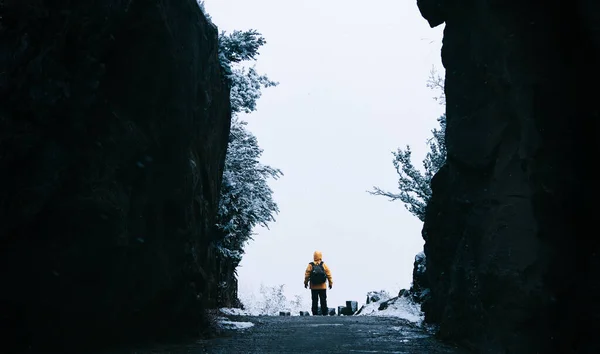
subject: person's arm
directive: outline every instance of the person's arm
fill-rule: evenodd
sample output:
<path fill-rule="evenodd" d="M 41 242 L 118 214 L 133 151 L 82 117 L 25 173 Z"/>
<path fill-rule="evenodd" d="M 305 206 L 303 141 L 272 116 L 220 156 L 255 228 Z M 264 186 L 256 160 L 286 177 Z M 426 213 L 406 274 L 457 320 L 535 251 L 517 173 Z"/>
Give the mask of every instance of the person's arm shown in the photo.
<path fill-rule="evenodd" d="M 329 287 L 331 290 L 333 283 L 332 276 L 330 270 L 326 264 L 324 264 L 324 268 L 328 282 L 329 282 Z"/>
<path fill-rule="evenodd" d="M 312 267 L 310 263 L 309 263 L 305 271 L 304 283 L 305 289 L 308 285 L 309 279 L 310 278 L 310 274 L 312 270 Z"/>

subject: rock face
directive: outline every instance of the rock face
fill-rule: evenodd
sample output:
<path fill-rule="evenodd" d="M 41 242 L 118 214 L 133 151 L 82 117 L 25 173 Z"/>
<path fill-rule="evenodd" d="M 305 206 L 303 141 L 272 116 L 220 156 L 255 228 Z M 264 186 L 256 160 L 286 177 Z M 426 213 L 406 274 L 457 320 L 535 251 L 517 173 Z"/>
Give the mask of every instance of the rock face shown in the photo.
<path fill-rule="evenodd" d="M 125 341 L 198 333 L 203 324 L 202 307 L 216 305 L 219 267 L 210 246 L 215 234 L 214 226 L 230 123 L 229 86 L 222 75 L 217 54 L 217 29 L 205 19 L 194 0 L 132 1 L 44 1 L 24 0 L 2 2 L 0 57 L 0 95 L 3 103 L 0 107 L 0 274 L 0 327 L 3 333 L 2 352 L 29 348 L 32 352 L 89 349 Z"/>
<path fill-rule="evenodd" d="M 530 1 L 485 1 L 417 0 L 422 14 L 433 27 L 445 22 L 442 58 L 446 71 L 447 131 L 446 135 L 448 162 L 432 180 L 433 197 L 428 208 L 423 233 L 427 263 L 426 276 L 431 295 L 422 306 L 428 322 L 439 324 L 440 336 L 467 344 L 482 353 L 588 353 L 600 351 L 598 332 L 600 287 L 596 205 L 599 198 L 594 170 L 598 154 L 597 132 L 600 119 L 598 104 L 600 89 L 597 66 L 600 49 L 600 4 L 590 1 L 554 1 L 542 3 Z"/>

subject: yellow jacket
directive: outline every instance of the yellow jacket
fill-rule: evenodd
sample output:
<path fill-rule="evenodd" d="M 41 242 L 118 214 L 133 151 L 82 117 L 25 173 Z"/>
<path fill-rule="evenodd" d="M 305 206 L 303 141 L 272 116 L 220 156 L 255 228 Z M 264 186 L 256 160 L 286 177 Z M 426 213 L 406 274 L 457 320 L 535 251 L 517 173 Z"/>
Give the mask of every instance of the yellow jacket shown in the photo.
<path fill-rule="evenodd" d="M 323 263 L 323 267 L 325 271 L 329 286 L 331 289 L 333 282 L 330 270 L 327 265 Z M 304 282 L 305 288 L 309 282 L 310 274 L 312 270 L 312 266 L 309 262 L 305 272 Z M 322 253 L 319 251 L 315 251 L 313 255 L 314 263 L 318 264 L 322 263 Z M 310 289 L 326 289 L 327 287 L 326 282 L 321 284 L 310 284 Z"/>

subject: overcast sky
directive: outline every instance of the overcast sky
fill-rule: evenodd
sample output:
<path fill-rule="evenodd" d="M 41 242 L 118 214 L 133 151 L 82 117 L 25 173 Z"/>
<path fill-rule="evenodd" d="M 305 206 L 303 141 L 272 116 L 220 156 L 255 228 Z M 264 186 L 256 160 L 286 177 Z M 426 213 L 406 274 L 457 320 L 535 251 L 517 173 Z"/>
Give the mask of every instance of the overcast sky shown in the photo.
<path fill-rule="evenodd" d="M 415 0 L 308 0 L 296 1 L 274 0 L 205 0 L 205 8 L 218 28 L 225 31 L 255 29 L 264 35 L 267 42 L 258 58 L 257 69 L 281 84 L 277 87 L 265 89 L 256 112 L 244 117 L 264 150 L 263 162 L 283 170 L 284 176 L 271 184 L 280 213 L 269 229 L 258 229 L 238 270 L 241 297 L 257 291 L 261 284 L 274 285 L 284 284 L 288 295 L 309 293 L 303 287 L 303 273 L 315 250 L 321 250 L 334 278 L 334 288 L 328 292 L 330 307 L 341 305 L 347 300 L 365 301 L 367 291 L 385 289 L 394 293 L 411 285 L 414 256 L 422 250 L 421 222 L 399 203 L 366 193 L 374 185 L 395 191 L 398 183 L 390 152 L 401 146 L 410 145 L 417 165 L 427 152 L 426 142 L 444 109 L 431 98 L 437 94 L 426 87 L 426 81 L 433 65 L 443 74 L 440 56 L 443 25 L 432 30 L 419 13 Z"/>

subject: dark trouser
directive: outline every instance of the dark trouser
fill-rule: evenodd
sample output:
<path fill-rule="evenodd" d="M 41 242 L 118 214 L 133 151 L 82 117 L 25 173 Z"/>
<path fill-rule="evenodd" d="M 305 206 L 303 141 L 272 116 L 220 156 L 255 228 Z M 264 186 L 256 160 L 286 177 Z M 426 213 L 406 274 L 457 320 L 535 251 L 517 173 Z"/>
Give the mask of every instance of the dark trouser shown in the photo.
<path fill-rule="evenodd" d="M 326 289 L 311 289 L 312 301 L 312 314 L 315 315 L 319 315 L 318 310 L 318 302 L 320 298 L 321 311 L 321 314 L 325 316 L 328 315 L 327 298 Z"/>

